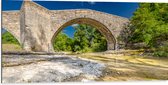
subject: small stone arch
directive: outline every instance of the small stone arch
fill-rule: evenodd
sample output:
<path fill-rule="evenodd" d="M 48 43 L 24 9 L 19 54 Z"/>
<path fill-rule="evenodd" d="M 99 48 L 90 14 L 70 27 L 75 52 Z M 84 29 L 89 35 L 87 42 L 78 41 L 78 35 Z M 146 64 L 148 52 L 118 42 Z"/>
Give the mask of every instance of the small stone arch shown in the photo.
<path fill-rule="evenodd" d="M 97 29 L 98 29 L 99 32 L 106 38 L 107 44 L 107 50 L 115 50 L 116 48 L 115 49 L 116 45 L 116 40 L 112 33 L 109 29 L 109 27 L 108 29 L 105 25 L 98 21 L 94 19 L 90 18 L 76 18 L 71 20 L 70 20 L 66 22 L 61 25 L 60 24 L 60 28 L 59 26 L 58 28 L 54 33 L 51 39 L 51 45 L 54 41 L 54 38 L 58 35 L 60 31 L 66 27 L 71 25 L 74 24 L 87 24 L 93 26 Z M 53 49 L 53 46 L 52 47 Z"/>

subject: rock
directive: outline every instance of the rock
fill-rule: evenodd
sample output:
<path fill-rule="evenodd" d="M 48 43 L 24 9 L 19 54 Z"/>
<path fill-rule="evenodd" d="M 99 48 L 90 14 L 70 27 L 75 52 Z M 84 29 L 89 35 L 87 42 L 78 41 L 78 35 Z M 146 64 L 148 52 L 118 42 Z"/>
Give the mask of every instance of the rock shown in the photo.
<path fill-rule="evenodd" d="M 34 55 L 34 58 L 37 58 L 42 57 L 48 61 L 42 61 L 34 63 L 24 65 L 9 67 L 4 67 L 2 70 L 2 75 L 3 73 L 2 80 L 3 78 L 2 82 L 5 83 L 28 82 L 63 82 L 68 80 L 69 81 L 80 81 L 84 82 L 93 81 L 98 77 L 102 75 L 102 71 L 104 70 L 105 66 L 104 64 L 93 61 L 88 60 L 86 59 L 82 59 L 71 56 L 62 57 L 58 56 L 51 56 L 49 57 L 45 55 L 45 56 Z M 24 57 L 25 62 L 31 59 L 26 59 L 29 58 L 30 58 L 30 56 L 28 57 Z M 15 79 L 11 81 L 11 78 Z M 37 59 L 32 59 L 35 60 Z M 17 62 L 19 62 L 18 60 Z M 81 75 L 83 76 L 80 76 Z"/>

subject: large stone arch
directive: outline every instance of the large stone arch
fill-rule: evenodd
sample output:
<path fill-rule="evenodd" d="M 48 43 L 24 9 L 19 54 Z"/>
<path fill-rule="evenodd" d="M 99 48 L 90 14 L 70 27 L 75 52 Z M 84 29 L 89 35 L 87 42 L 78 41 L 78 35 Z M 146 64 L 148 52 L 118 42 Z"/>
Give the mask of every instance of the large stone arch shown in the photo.
<path fill-rule="evenodd" d="M 54 39 L 59 33 L 60 31 L 66 27 L 71 25 L 74 24 L 87 24 L 93 26 L 97 29 L 98 29 L 101 34 L 106 38 L 107 42 L 107 50 L 113 50 L 117 48 L 115 48 L 116 44 L 116 40 L 112 33 L 110 32 L 109 27 L 108 29 L 105 25 L 98 21 L 91 18 L 75 18 L 77 19 L 73 19 L 68 21 L 64 23 L 62 23 L 62 25 L 56 30 L 51 39 L 51 43 L 53 43 Z"/>
<path fill-rule="evenodd" d="M 63 28 L 69 25 L 76 23 L 83 23 L 93 25 L 105 36 L 108 44 L 106 45 L 108 45 L 107 49 L 109 50 L 113 50 L 117 49 L 118 43 L 117 39 L 120 35 L 120 33 L 123 28 L 129 21 L 127 18 L 125 18 L 118 16 L 102 12 L 88 9 L 73 9 L 69 10 L 50 10 L 51 18 L 51 43 L 53 39 L 53 36 L 56 36 L 59 31 Z"/>

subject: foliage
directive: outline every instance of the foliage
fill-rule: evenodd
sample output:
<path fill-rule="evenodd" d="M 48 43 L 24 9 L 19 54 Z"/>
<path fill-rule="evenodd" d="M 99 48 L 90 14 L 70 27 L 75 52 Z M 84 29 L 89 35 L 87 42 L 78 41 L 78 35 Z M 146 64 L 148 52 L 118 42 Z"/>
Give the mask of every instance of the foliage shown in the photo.
<path fill-rule="evenodd" d="M 19 42 L 18 41 L 13 35 L 6 31 L 6 32 L 2 34 L 2 44 L 18 44 L 19 46 Z"/>
<path fill-rule="evenodd" d="M 168 38 L 168 4 L 164 3 L 141 3 L 140 5 L 139 3 L 139 8 L 135 11 L 133 17 L 131 19 L 131 25 L 130 30 L 132 30 L 133 36 L 131 37 L 130 38 L 131 41 L 135 43 L 140 42 L 145 42 L 149 47 L 153 47 L 157 46 L 157 44 L 161 41 L 167 40 Z"/>
<path fill-rule="evenodd" d="M 128 37 L 127 38 L 130 44 L 131 43 L 145 43 L 147 48 L 156 48 L 155 55 L 160 56 L 167 56 L 167 45 L 164 46 L 160 43 L 164 42 L 168 42 L 167 39 L 168 41 L 168 4 L 166 3 L 141 3 L 140 2 L 139 7 L 134 13 L 132 18 L 131 19 L 130 26 L 128 27 L 129 31 L 131 31 L 129 35 L 132 35 Z"/>
<path fill-rule="evenodd" d="M 79 24 L 79 25 L 75 27 L 76 31 L 74 34 L 74 42 L 75 48 L 74 46 L 74 51 L 80 51 L 84 52 L 91 51 L 103 51 L 107 49 L 106 40 L 97 29 L 89 25 L 83 24 Z"/>
<path fill-rule="evenodd" d="M 121 48 L 124 48 L 125 46 L 125 48 L 128 47 L 129 47 L 130 39 L 131 35 L 132 37 L 132 33 L 133 31 L 129 28 L 131 28 L 131 24 L 127 23 L 127 25 L 126 23 L 123 30 L 121 30 L 120 34 L 121 35 L 117 37 L 118 43 L 119 43 Z"/>
<path fill-rule="evenodd" d="M 89 25 L 84 24 L 80 24 L 74 27 L 76 31 L 75 30 L 74 37 L 72 38 L 70 38 L 65 34 L 61 32 L 56 38 L 54 42 L 54 47 L 55 51 L 65 51 L 82 52 L 88 52 L 103 51 L 107 49 L 107 44 L 106 40 L 97 29 Z"/>
<path fill-rule="evenodd" d="M 53 46 L 55 51 L 71 51 L 72 50 L 71 46 L 72 42 L 73 42 L 71 38 L 70 38 L 65 34 L 61 32 L 61 34 L 60 32 L 56 38 L 55 38 Z"/>
<path fill-rule="evenodd" d="M 162 57 L 168 57 L 168 42 L 166 42 L 166 44 L 159 47 L 158 47 L 154 53 L 155 56 Z"/>

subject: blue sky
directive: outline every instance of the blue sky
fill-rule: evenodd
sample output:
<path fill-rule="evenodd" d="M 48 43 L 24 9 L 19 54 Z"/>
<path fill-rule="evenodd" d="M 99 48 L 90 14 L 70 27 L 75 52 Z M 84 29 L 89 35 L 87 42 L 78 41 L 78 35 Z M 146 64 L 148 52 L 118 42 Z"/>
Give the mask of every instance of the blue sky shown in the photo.
<path fill-rule="evenodd" d="M 120 16 L 127 18 L 131 18 L 131 17 L 133 13 L 138 7 L 138 3 L 130 3 L 122 2 L 124 3 L 120 2 L 81 2 L 83 1 L 79 2 L 59 1 L 34 1 L 37 3 L 51 10 L 55 10 L 72 9 L 91 9 L 104 12 Z M 19 10 L 21 6 L 22 2 L 22 1 L 3 0 L 2 1 L 2 11 L 11 10 Z M 69 26 L 64 29 L 63 28 L 63 32 L 67 34 L 68 36 L 73 37 L 73 34 L 75 30 L 74 30 L 72 26 Z"/>

